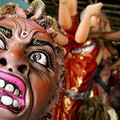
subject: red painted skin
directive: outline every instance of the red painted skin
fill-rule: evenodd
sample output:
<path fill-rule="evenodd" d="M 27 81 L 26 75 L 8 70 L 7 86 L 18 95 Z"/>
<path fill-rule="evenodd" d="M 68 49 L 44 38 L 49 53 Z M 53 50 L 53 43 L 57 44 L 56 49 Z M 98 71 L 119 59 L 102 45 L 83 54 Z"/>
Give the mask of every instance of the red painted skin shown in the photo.
<path fill-rule="evenodd" d="M 18 86 L 18 89 L 20 89 L 18 84 L 21 83 L 23 91 L 23 100 L 24 102 L 19 103 L 20 108 L 21 107 L 23 103 L 23 106 L 21 110 L 14 108 L 10 109 L 10 106 L 2 105 L 4 104 L 0 103 L 0 120 L 37 120 L 40 118 L 47 108 L 49 103 L 51 100 L 53 95 L 56 88 L 56 73 L 57 71 L 55 65 L 55 60 L 56 56 L 54 51 L 54 47 L 55 47 L 52 40 L 46 31 L 40 27 L 37 23 L 32 20 L 30 20 L 22 18 L 9 18 L 0 21 L 0 26 L 4 27 L 4 28 L 12 30 L 12 34 L 10 38 L 7 36 L 5 31 L 1 28 L 0 31 L 0 78 L 2 78 L 9 83 L 13 84 L 13 86 Z M 3 89 L 5 88 L 0 88 L 0 96 L 4 95 L 9 96 L 13 99 L 15 99 L 18 97 L 5 90 Z M 22 32 L 25 31 L 29 34 L 27 35 L 23 35 Z M 11 76 L 11 80 L 9 80 L 5 76 L 9 76 L 7 75 Z M 37 39 L 38 41 L 34 41 L 35 44 L 32 43 L 32 40 L 34 40 Z M 17 113 L 13 112 L 16 111 Z M 3 75 L 4 72 L 4 76 L 1 75 Z M 20 81 L 19 83 L 17 82 Z"/>

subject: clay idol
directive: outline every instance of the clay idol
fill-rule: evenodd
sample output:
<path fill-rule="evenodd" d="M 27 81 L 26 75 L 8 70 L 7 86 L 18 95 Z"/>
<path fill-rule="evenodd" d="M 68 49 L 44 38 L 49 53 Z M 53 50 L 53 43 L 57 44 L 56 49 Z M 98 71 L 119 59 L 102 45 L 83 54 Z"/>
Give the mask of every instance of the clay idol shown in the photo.
<path fill-rule="evenodd" d="M 53 33 L 49 34 L 48 29 L 52 27 L 47 20 L 47 16 L 45 12 L 45 7 L 44 3 L 40 0 L 33 1 L 28 9 L 22 9 L 19 5 L 15 3 L 11 3 L 11 2 L 0 8 L 0 120 L 41 120 L 43 116 L 47 116 L 48 113 L 53 104 L 57 102 L 62 85 L 62 81 L 64 78 L 64 65 L 62 51 L 61 47 L 53 42 L 52 34 Z"/>

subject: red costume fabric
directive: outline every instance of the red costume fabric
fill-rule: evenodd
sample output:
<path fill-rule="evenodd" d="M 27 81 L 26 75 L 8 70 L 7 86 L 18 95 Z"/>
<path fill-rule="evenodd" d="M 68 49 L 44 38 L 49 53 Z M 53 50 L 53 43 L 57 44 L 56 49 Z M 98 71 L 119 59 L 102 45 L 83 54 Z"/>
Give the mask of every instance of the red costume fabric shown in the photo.
<path fill-rule="evenodd" d="M 72 16 L 73 24 L 73 25 L 71 29 L 66 31 L 67 34 L 65 35 L 69 38 L 69 42 L 68 45 L 64 46 L 66 48 L 67 52 L 67 53 L 65 56 L 66 74 L 66 80 L 64 85 L 64 89 L 67 90 L 68 90 L 74 93 L 82 93 L 86 92 L 89 88 L 91 84 L 92 80 L 92 78 L 97 68 L 96 57 L 99 51 L 99 46 L 96 42 L 96 40 L 93 40 L 87 41 L 83 44 L 79 44 L 75 42 L 74 37 L 78 26 L 78 22 L 77 15 L 73 17 Z M 77 115 L 81 105 L 82 105 L 83 100 L 77 99 L 73 99 L 63 93 L 61 93 L 60 99 L 58 103 L 54 107 L 51 111 L 53 116 L 52 115 L 52 120 L 77 120 Z M 92 49 L 91 50 L 88 50 L 88 46 L 90 49 L 90 45 Z M 80 52 L 75 52 L 78 51 Z"/>

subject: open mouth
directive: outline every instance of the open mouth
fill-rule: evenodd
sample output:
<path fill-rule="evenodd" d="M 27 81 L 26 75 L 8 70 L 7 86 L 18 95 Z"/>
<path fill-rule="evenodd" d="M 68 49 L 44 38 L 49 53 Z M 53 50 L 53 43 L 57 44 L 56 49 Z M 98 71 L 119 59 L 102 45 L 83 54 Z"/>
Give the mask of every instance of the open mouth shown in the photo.
<path fill-rule="evenodd" d="M 2 107 L 6 109 L 8 109 L 15 113 L 19 113 L 25 106 L 25 94 L 26 90 L 25 89 L 25 85 L 22 80 L 18 77 L 14 75 L 3 72 L 0 71 L 0 107 Z"/>

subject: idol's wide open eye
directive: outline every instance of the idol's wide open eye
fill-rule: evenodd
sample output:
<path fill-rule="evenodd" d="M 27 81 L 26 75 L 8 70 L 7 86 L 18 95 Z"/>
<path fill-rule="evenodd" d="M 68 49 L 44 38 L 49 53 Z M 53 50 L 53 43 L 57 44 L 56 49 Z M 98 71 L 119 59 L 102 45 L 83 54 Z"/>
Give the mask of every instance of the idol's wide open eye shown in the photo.
<path fill-rule="evenodd" d="M 45 54 L 46 53 L 40 52 L 34 52 L 30 54 L 29 58 L 34 61 L 38 63 L 46 66 L 47 64 L 47 58 Z"/>
<path fill-rule="evenodd" d="M 5 49 L 5 44 L 3 39 L 0 35 L 0 49 Z"/>

